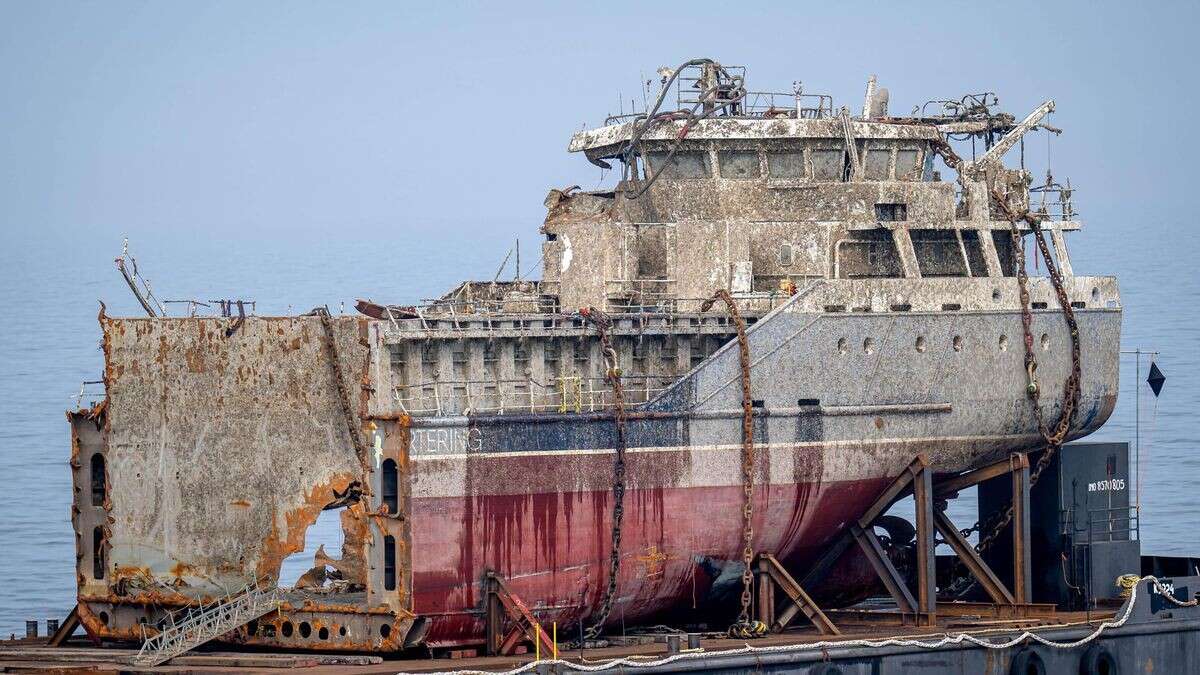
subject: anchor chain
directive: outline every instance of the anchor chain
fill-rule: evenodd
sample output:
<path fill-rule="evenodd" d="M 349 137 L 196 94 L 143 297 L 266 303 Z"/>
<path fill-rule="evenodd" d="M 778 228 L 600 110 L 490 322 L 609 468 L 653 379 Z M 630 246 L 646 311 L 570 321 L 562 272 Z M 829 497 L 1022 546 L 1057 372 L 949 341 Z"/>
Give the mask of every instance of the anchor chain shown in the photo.
<path fill-rule="evenodd" d="M 610 560 L 606 592 L 596 618 L 586 632 L 585 639 L 593 639 L 599 636 L 611 611 L 616 592 L 618 575 L 620 570 L 620 550 L 624 509 L 625 480 L 626 476 L 625 457 L 626 446 L 625 427 L 626 417 L 620 371 L 616 352 L 612 345 L 609 332 L 612 326 L 612 319 L 596 308 L 584 308 L 578 313 L 595 327 L 606 366 L 606 378 L 612 390 L 616 436 L 612 488 L 613 499 Z"/>
<path fill-rule="evenodd" d="M 736 327 L 740 361 L 742 397 L 742 459 L 741 464 L 743 496 L 743 550 L 742 554 L 743 562 L 741 604 L 738 620 L 729 628 L 728 633 L 731 637 L 746 639 L 760 637 L 766 634 L 767 626 L 762 622 L 751 619 L 753 576 L 752 568 L 754 556 L 753 542 L 753 507 L 755 452 L 753 440 L 753 406 L 750 377 L 751 363 L 745 323 L 732 296 L 724 289 L 718 289 L 713 296 L 702 303 L 700 310 L 707 313 L 718 300 L 723 301 Z"/>
<path fill-rule="evenodd" d="M 1010 223 L 1009 232 L 1014 254 L 1021 261 L 1015 267 L 1021 305 L 1021 318 L 1025 351 L 1026 392 L 1031 401 L 1033 413 L 1046 448 L 1030 473 L 1029 488 L 1033 488 L 1067 438 L 1078 406 L 1081 376 L 1081 352 L 1078 325 L 1059 270 L 1052 257 L 1041 226 L 1041 220 L 1026 208 L 1016 209 L 1010 203 L 1007 195 L 990 182 L 989 196 Z M 1071 346 L 1071 372 L 1064 381 L 1062 412 L 1052 429 L 1046 422 L 1040 406 L 1040 386 L 1037 380 L 1037 361 L 1034 349 L 1031 302 L 1028 286 L 1024 244 L 1019 222 L 1027 223 L 1034 238 L 1069 331 Z M 997 512 L 962 531 L 963 537 L 979 530 L 981 540 L 973 547 L 979 554 L 988 550 L 1013 519 L 1015 509 L 1010 505 L 1004 512 Z M 937 139 L 930 145 L 958 175 L 957 179 L 964 192 L 963 162 L 946 142 Z M 934 506 L 943 512 L 946 507 L 945 501 L 939 500 Z M 957 561 L 952 576 L 956 576 L 962 561 Z"/>

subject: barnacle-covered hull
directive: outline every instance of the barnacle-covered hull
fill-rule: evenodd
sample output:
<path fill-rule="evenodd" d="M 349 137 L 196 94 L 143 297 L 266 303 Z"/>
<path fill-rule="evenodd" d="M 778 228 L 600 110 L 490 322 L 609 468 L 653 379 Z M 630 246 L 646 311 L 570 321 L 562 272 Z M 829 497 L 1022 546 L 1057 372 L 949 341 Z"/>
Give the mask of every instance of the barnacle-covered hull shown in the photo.
<path fill-rule="evenodd" d="M 1000 335 L 1020 323 L 1019 316 L 998 314 L 957 317 L 878 317 L 866 323 L 879 327 L 879 352 L 855 355 L 838 353 L 836 334 L 856 332 L 847 316 L 821 321 L 793 344 L 763 343 L 766 334 L 791 335 L 813 318 L 799 314 L 760 322 L 750 334 L 751 353 L 776 354 L 753 369 L 755 395 L 764 397 L 755 429 L 754 549 L 773 553 L 792 569 L 805 570 L 847 523 L 858 517 L 915 456 L 923 453 L 940 472 L 962 471 L 1039 444 L 1040 438 L 1022 383 L 1021 350 L 1000 348 Z M 603 602 L 611 547 L 612 419 L 529 422 L 467 416 L 433 432 L 433 420 L 412 419 L 423 439 L 463 436 L 459 449 L 423 441 L 412 451 L 414 612 L 432 618 L 428 639 L 435 644 L 473 642 L 483 636 L 482 581 L 488 571 L 498 572 L 539 618 L 565 626 L 592 615 Z M 706 409 L 664 409 L 672 393 L 629 412 L 628 488 L 622 530 L 622 563 L 611 621 L 643 622 L 691 607 L 717 611 L 690 617 L 723 622 L 741 590 L 742 506 L 739 388 L 722 386 L 737 376 L 703 378 L 703 368 L 680 387 L 699 386 L 681 398 L 708 402 Z M 1119 311 L 1080 312 L 1088 365 L 1074 438 L 1101 426 L 1115 405 Z M 1044 383 L 1057 387 L 1069 366 L 1061 317 L 1043 312 L 1034 324 L 1061 345 L 1043 356 L 1039 370 Z M 866 373 L 859 398 L 824 388 L 849 371 Z M 889 354 L 913 352 L 914 335 L 936 335 L 919 360 L 887 358 Z M 733 395 L 722 403 L 703 388 L 702 381 L 716 382 Z M 731 350 L 713 356 L 712 369 L 737 355 Z M 996 367 L 993 353 L 1012 365 Z M 888 325 L 896 332 L 892 338 L 881 338 Z M 955 330 L 966 345 L 954 346 Z M 1057 404 L 1045 401 L 1048 415 Z M 922 323 L 929 332 L 910 329 Z"/>
<path fill-rule="evenodd" d="M 664 74 L 663 93 L 650 110 L 575 133 L 569 148 L 601 166 L 622 163 L 621 180 L 610 189 L 552 190 L 546 198 L 540 280 L 513 279 L 461 283 L 440 298 L 409 306 L 359 301 L 360 316 L 245 317 L 246 304 L 223 302 L 224 317 L 115 319 L 100 315 L 105 354 L 104 401 L 70 415 L 81 623 L 95 637 L 141 641 L 200 603 L 226 601 L 248 584 L 278 583 L 284 559 L 300 554 L 321 512 L 340 513 L 341 551 L 321 549 L 278 608 L 223 634 L 223 641 L 320 650 L 371 651 L 478 643 L 484 638 L 484 578 L 495 572 L 540 620 L 566 627 L 593 620 L 607 596 L 618 425 L 629 450 L 619 568 L 609 624 L 682 614 L 719 623 L 735 610 L 743 572 L 744 405 L 752 410 L 751 550 L 772 553 L 797 575 L 920 454 L 937 473 L 961 472 L 1046 442 L 1038 417 L 1053 426 L 1073 400 L 1068 439 L 1088 434 L 1104 423 L 1116 404 L 1121 306 L 1115 279 L 1074 275 L 1063 235 L 1079 230 L 1069 187 L 1002 164 L 1002 155 L 1041 125 L 1055 105 L 1047 100 L 1019 123 L 986 94 L 930 103 L 937 111 L 899 119 L 887 113 L 887 95 L 870 81 L 862 114 L 853 118 L 825 95 L 748 93 L 743 70 L 698 58 Z M 986 152 L 966 163 L 949 144 L 964 135 L 983 138 Z M 1048 277 L 1018 275 L 1032 251 L 1056 270 Z M 861 589 L 809 589 L 835 603 Z M 660 108 L 673 82 L 679 85 L 679 110 Z M 126 277 L 144 309 L 155 311 L 136 280 Z M 939 157 L 957 179 L 944 182 L 934 164 Z M 610 387 L 619 373 L 623 405 Z M 1078 388 L 1062 387 L 1078 367 Z"/>

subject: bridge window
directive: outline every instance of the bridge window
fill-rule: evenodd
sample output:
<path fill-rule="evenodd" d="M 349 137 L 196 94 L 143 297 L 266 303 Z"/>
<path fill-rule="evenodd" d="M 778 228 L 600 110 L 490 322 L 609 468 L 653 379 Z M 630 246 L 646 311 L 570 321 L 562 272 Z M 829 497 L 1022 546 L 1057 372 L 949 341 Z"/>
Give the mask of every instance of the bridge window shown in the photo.
<path fill-rule="evenodd" d="M 981 233 L 977 230 L 963 229 L 961 232 L 969 264 L 969 270 L 972 276 L 979 277 L 986 277 L 988 274 L 981 243 L 979 238 Z"/>
<path fill-rule="evenodd" d="M 997 230 L 990 232 L 1000 261 L 1000 265 L 1003 276 L 1010 277 L 1016 276 L 1017 265 L 1020 263 L 1020 259 L 1014 249 L 1012 242 L 1010 233 L 1006 231 Z"/>
<path fill-rule="evenodd" d="M 816 148 L 809 151 L 813 174 L 813 178 L 818 181 L 842 181 L 845 169 L 845 151 L 840 147 L 835 148 Z"/>
<path fill-rule="evenodd" d="M 964 247 L 959 242 L 953 230 L 911 230 L 911 237 L 921 275 L 927 277 L 967 276 L 966 261 L 964 257 Z"/>
<path fill-rule="evenodd" d="M 864 178 L 867 180 L 887 180 L 889 177 L 889 165 L 891 157 L 891 153 L 890 149 L 869 149 L 866 154 L 864 168 Z"/>
<path fill-rule="evenodd" d="M 648 153 L 647 158 L 653 171 L 661 174 L 664 179 L 693 179 L 710 177 L 711 171 L 708 153 L 700 151 L 680 151 L 675 154 L 668 163 L 666 152 Z"/>
<path fill-rule="evenodd" d="M 842 278 L 895 278 L 903 276 L 898 254 L 890 231 L 881 229 L 872 231 L 856 231 L 853 239 L 844 239 L 837 244 L 836 255 L 837 277 Z"/>
<path fill-rule="evenodd" d="M 752 151 L 735 150 L 718 152 L 718 159 L 720 167 L 720 174 L 722 178 L 733 179 L 752 179 L 760 177 L 760 160 L 758 151 Z"/>
<path fill-rule="evenodd" d="M 906 149 L 902 148 L 897 150 L 896 156 L 895 177 L 897 180 L 908 181 L 916 181 L 921 179 L 921 172 L 922 168 L 917 163 L 919 152 L 915 149 Z"/>
<path fill-rule="evenodd" d="M 796 151 L 772 152 L 767 153 L 768 175 L 769 179 L 784 180 L 799 180 L 807 176 L 803 152 L 797 149 Z"/>

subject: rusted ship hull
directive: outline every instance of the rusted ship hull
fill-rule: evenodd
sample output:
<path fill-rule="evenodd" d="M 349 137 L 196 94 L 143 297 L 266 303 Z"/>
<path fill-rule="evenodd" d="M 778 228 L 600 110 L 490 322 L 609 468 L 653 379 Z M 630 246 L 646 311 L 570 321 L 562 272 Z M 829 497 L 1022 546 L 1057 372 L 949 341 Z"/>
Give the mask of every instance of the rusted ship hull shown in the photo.
<path fill-rule="evenodd" d="M 431 526 L 413 538 L 418 561 L 457 560 L 457 567 L 414 572 L 414 610 L 431 621 L 427 642 L 435 647 L 482 641 L 485 631 L 479 570 L 495 569 L 518 596 L 531 599 L 531 608 L 540 620 L 571 626 L 601 604 L 605 587 L 610 530 L 611 494 L 607 492 L 492 495 L 470 499 L 419 500 L 414 505 L 414 517 Z M 654 488 L 626 493 L 625 550 L 612 619 L 632 624 L 684 608 L 711 607 L 712 593 L 732 600 L 740 589 L 740 563 L 734 562 L 741 545 L 741 488 Z M 845 522 L 845 514 L 860 512 L 886 484 L 886 479 L 823 483 L 772 484 L 757 489 L 755 525 L 761 551 L 775 551 L 789 564 L 808 562 Z M 436 535 L 461 529 L 462 541 Z"/>
<path fill-rule="evenodd" d="M 107 404 L 74 418 L 81 616 L 92 635 L 137 640 L 141 621 L 160 621 L 162 608 L 219 596 L 251 576 L 276 577 L 283 559 L 304 549 L 306 531 L 324 509 L 341 509 L 346 543 L 334 565 L 352 587 L 290 591 L 284 610 L 225 637 L 234 642 L 356 651 L 394 651 L 419 638 L 432 646 L 478 642 L 483 634 L 481 585 L 488 571 L 498 572 L 541 620 L 566 626 L 595 614 L 607 582 L 615 424 L 611 411 L 412 415 L 396 409 L 392 323 L 343 317 L 325 326 L 315 317 L 247 318 L 232 336 L 224 330 L 233 319 L 104 320 Z M 953 317 L 910 311 L 847 315 L 810 310 L 831 298 L 798 294 L 748 331 L 755 405 L 754 546 L 803 571 L 841 526 L 858 515 L 917 453 L 943 472 L 961 471 L 1040 442 L 1025 387 L 1021 353 L 1004 342 L 1021 320 L 1014 312 L 963 311 Z M 628 484 L 619 581 L 610 623 L 640 621 L 737 593 L 741 567 L 741 398 L 736 351 L 727 344 L 660 393 L 627 409 Z M 1073 436 L 1085 435 L 1104 422 L 1115 403 L 1120 309 L 1102 305 L 1117 292 L 1113 283 L 1081 280 L 1077 292 L 1090 298 L 1096 282 L 1099 308 L 1077 311 L 1086 362 Z M 1038 375 L 1051 392 L 1068 374 L 1066 326 L 1054 312 L 1034 312 L 1032 329 L 1044 338 Z M 346 406 L 361 421 L 366 447 L 355 447 L 346 425 Z M 1057 397 L 1045 394 L 1044 414 L 1055 415 Z M 347 381 L 356 385 L 348 402 L 337 395 Z M 453 382 L 433 391 L 447 402 Z"/>

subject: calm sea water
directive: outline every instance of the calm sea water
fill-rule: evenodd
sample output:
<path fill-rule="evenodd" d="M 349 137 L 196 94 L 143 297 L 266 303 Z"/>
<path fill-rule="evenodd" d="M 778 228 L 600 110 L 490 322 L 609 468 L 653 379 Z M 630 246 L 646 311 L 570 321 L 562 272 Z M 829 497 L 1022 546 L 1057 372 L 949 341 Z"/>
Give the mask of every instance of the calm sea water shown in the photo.
<path fill-rule="evenodd" d="M 60 232 L 25 232 L 0 245 L 0 305 L 5 313 L 0 327 L 0 554 L 0 634 L 23 631 L 23 619 L 63 617 L 71 607 L 75 593 L 73 535 L 70 525 L 69 434 L 63 411 L 73 406 L 82 381 L 99 379 L 102 364 L 96 315 L 102 298 L 113 315 L 137 315 L 137 307 L 111 263 L 122 244 L 119 231 Z M 387 231 L 353 233 L 333 226 L 327 233 L 240 233 L 233 238 L 194 232 L 139 236 L 132 246 L 161 299 L 250 297 L 258 301 L 261 315 L 303 311 L 320 304 L 350 307 L 357 296 L 404 303 L 434 296 L 463 278 L 491 278 L 514 233 L 526 240 L 522 266 L 537 258 L 535 225 L 464 236 L 445 229 L 406 228 L 403 236 Z M 1078 274 L 1114 274 L 1120 279 L 1125 308 L 1123 347 L 1160 350 L 1158 362 L 1169 380 L 1158 403 L 1135 378 L 1132 357 L 1123 361 L 1120 404 L 1114 417 L 1095 439 L 1133 440 L 1135 398 L 1141 392 L 1142 534 L 1144 551 L 1168 554 L 1200 554 L 1200 537 L 1193 526 L 1196 487 L 1200 482 L 1200 448 L 1192 436 L 1196 410 L 1200 407 L 1200 278 L 1195 265 L 1200 253 L 1196 234 L 1182 226 L 1158 225 L 1152 230 L 1095 226 L 1072 238 L 1073 261 Z M 337 521 L 323 520 L 310 531 L 308 551 L 290 559 L 283 576 L 293 579 L 305 569 L 319 541 L 336 554 Z M 974 506 L 968 497 L 952 506 L 952 514 L 963 524 L 971 522 Z"/>

